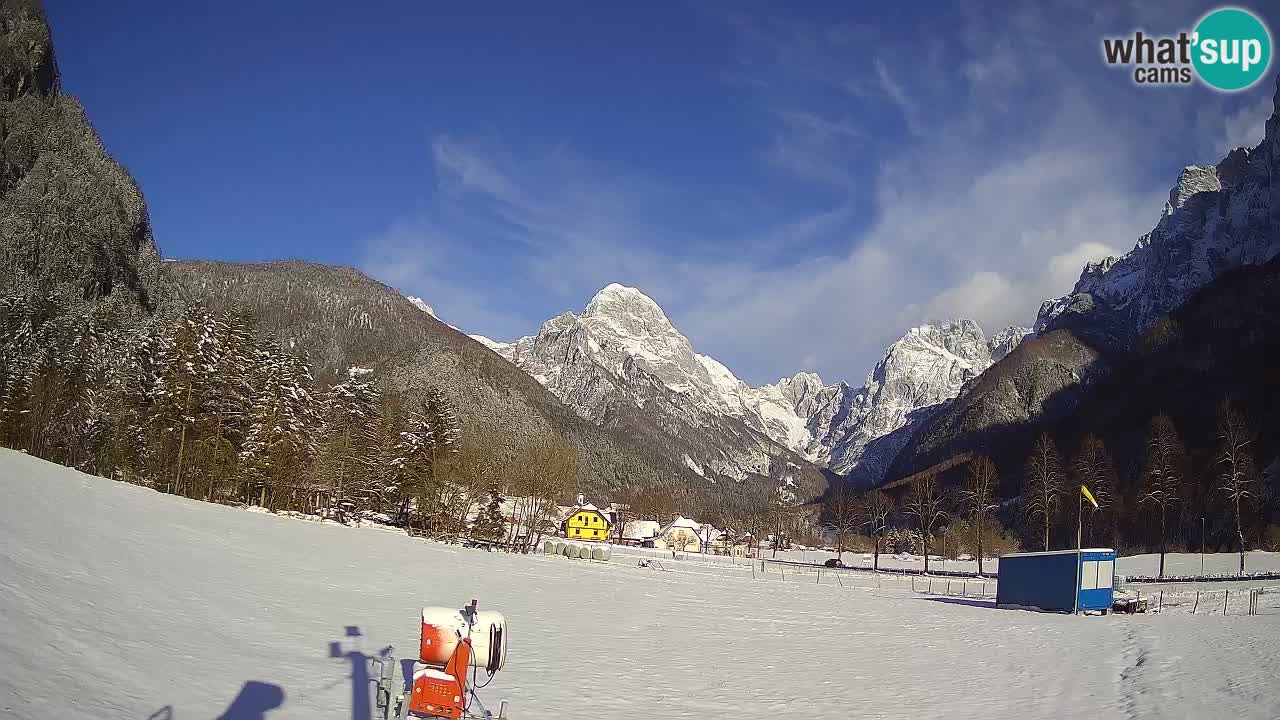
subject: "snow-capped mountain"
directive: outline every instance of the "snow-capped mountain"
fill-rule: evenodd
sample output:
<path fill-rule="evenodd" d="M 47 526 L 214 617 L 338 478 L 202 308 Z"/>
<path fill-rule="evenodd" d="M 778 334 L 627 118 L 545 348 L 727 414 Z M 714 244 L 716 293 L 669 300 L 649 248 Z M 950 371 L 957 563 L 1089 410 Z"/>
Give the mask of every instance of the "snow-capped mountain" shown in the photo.
<path fill-rule="evenodd" d="M 751 432 L 744 434 L 735 430 L 726 437 L 707 437 L 702 454 L 684 458 L 689 467 L 709 466 L 728 475 L 759 471 L 773 443 L 841 473 L 850 471 L 862 457 L 868 443 L 907 424 L 912 413 L 955 396 L 961 386 L 1015 346 L 1029 331 L 1019 328 L 1004 329 L 988 342 L 975 322 L 966 320 L 914 328 L 892 345 L 859 389 L 842 382 L 826 385 L 817 374 L 804 372 L 756 388 L 742 381 L 718 360 L 696 351 L 656 302 L 636 289 L 613 283 L 597 293 L 579 315 L 568 311 L 545 322 L 537 334 L 509 343 L 471 336 L 533 376 L 582 417 L 603 426 L 624 409 L 652 413 L 667 412 L 684 422 L 662 421 L 664 428 L 686 424 L 707 429 L 710 417 Z"/>
<path fill-rule="evenodd" d="M 900 441 L 887 445 L 881 442 L 873 450 L 870 446 L 873 442 L 922 419 L 931 408 L 956 396 L 964 385 L 1010 351 L 1030 332 L 1026 328 L 1010 327 L 999 331 L 989 342 L 976 322 L 965 318 L 944 323 L 914 327 L 888 348 L 884 357 L 867 376 L 863 387 L 853 393 L 849 413 L 822 438 L 822 444 L 830 450 L 829 465 L 836 472 L 847 473 L 858 467 L 864 477 L 878 477 L 908 435 L 900 432 L 895 436 Z"/>
<path fill-rule="evenodd" d="M 1275 99 L 1277 109 L 1267 123 L 1264 139 L 1254 148 L 1235 148 L 1217 166 L 1189 165 L 1181 173 L 1153 230 L 1140 238 L 1130 253 L 1086 265 L 1071 294 L 1043 303 L 1036 324 L 1037 331 L 1064 326 L 1085 329 L 1111 344 L 1126 348 L 1158 319 L 1183 304 L 1191 295 L 1226 271 L 1246 266 L 1262 265 L 1280 254 L 1280 187 L 1270 180 L 1280 167 L 1280 82 Z"/>
<path fill-rule="evenodd" d="M 1009 326 L 995 333 L 987 344 L 991 357 L 992 362 L 998 362 L 1020 344 L 1022 340 L 1032 333 L 1030 329 L 1017 326 Z"/>
<path fill-rule="evenodd" d="M 480 336 L 472 336 L 534 377 L 583 418 L 606 427 L 643 415 L 665 431 L 689 441 L 689 449 L 682 461 L 690 468 L 734 478 L 745 477 L 746 473 L 767 474 L 775 461 L 797 446 L 779 439 L 803 435 L 802 423 L 783 401 L 761 403 L 752 390 L 715 359 L 696 353 L 686 337 L 676 330 L 658 304 L 636 289 L 613 283 L 597 293 L 579 315 L 568 311 L 545 322 L 537 334 L 505 344 Z"/>

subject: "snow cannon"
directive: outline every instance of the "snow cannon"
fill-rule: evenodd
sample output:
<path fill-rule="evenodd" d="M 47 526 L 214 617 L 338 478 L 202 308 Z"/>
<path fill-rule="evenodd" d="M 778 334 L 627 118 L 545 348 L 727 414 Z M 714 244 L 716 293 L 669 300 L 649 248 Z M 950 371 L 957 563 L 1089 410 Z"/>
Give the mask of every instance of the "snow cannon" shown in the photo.
<path fill-rule="evenodd" d="M 505 666 L 507 638 L 506 621 L 500 612 L 478 611 L 474 599 L 470 605 L 460 610 L 441 607 L 423 607 L 419 659 L 415 664 L 408 707 L 408 716 L 419 718 L 448 718 L 452 720 L 476 717 L 492 717 L 480 704 L 472 688 L 468 686 L 468 671 L 474 676 L 482 668 L 490 678 Z M 481 715 L 471 714 L 472 705 L 480 706 Z"/>

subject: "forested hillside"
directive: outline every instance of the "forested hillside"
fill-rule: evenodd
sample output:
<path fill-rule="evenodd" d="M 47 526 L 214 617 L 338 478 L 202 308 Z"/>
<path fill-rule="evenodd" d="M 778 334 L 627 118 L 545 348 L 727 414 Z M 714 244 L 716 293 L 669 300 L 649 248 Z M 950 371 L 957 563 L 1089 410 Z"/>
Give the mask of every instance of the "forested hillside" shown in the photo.
<path fill-rule="evenodd" d="M 418 393 L 427 388 L 437 388 L 456 409 L 461 424 L 471 436 L 482 436 L 495 455 L 510 454 L 523 445 L 564 436 L 582 461 L 574 485 L 586 491 L 616 487 L 699 482 L 688 469 L 671 463 L 661 444 L 644 441 L 644 435 L 623 435 L 584 422 L 534 380 L 474 340 L 415 307 L 400 294 L 354 270 L 299 262 L 240 264 L 200 261 L 167 263 L 184 299 L 216 310 L 238 308 L 257 318 L 260 336 L 270 339 L 278 349 L 305 355 L 321 386 L 341 380 L 352 366 L 370 368 L 395 392 Z"/>

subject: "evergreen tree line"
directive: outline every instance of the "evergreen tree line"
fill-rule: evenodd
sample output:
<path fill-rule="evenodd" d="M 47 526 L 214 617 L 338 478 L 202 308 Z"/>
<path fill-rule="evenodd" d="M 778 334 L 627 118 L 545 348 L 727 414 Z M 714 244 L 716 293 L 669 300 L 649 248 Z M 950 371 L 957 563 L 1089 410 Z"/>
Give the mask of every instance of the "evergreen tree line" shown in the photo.
<path fill-rule="evenodd" d="M 483 534 L 505 536 L 495 499 L 504 491 L 544 498 L 529 514 L 543 513 L 572 492 L 577 463 L 570 446 L 557 440 L 540 442 L 500 464 L 483 437 L 463 437 L 453 405 L 436 389 L 390 392 L 370 369 L 354 368 L 326 388 L 318 386 L 304 358 L 260 338 L 254 316 L 246 311 L 209 312 L 197 304 L 187 306 L 178 317 L 139 319 L 126 303 L 78 302 L 51 293 L 45 296 L 0 296 L 0 444 L 86 472 L 206 501 L 261 506 L 273 511 L 296 511 L 347 522 L 373 517 L 431 536 L 454 536 L 468 532 L 474 503 L 491 505 L 481 517 Z"/>
<path fill-rule="evenodd" d="M 1145 430 L 1142 462 L 1126 474 L 1118 468 L 1102 437 L 1086 433 L 1073 453 L 1065 455 L 1050 434 L 1039 434 L 1019 471 L 1020 494 L 1008 501 L 1000 501 L 1001 471 L 990 457 L 979 455 L 967 460 L 960 483 L 945 483 L 943 472 L 913 478 L 900 496 L 877 490 L 857 495 L 838 487 L 826 505 L 827 524 L 842 551 L 873 544 L 877 557 L 883 542 L 904 537 L 901 531 L 911 530 L 911 551 L 928 554 L 944 547 L 951 558 L 962 553 L 981 559 L 1016 550 L 1019 545 L 1038 550 L 1075 548 L 1078 530 L 1083 546 L 1104 545 L 1125 553 L 1158 552 L 1160 576 L 1165 574 L 1165 554 L 1175 550 L 1238 551 L 1240 574 L 1246 573 L 1246 552 L 1251 549 L 1280 549 L 1280 526 L 1266 524 L 1267 510 L 1276 503 L 1275 490 L 1264 478 L 1251 450 L 1257 436 L 1244 415 L 1228 400 L 1220 405 L 1215 436 L 1194 450 L 1188 450 L 1172 418 L 1162 412 L 1153 417 Z M 1085 498 L 1080 486 L 1087 487 L 1098 507 Z"/>

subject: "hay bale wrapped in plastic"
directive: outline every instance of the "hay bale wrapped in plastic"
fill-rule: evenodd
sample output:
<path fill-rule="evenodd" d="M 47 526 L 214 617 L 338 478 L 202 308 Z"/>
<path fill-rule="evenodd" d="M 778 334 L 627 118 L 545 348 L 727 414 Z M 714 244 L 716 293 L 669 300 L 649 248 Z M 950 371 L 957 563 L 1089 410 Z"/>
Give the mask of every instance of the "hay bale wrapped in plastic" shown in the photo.
<path fill-rule="evenodd" d="M 548 555 L 552 555 L 556 553 L 555 545 L 555 541 L 549 540 L 544 541 L 543 550 L 544 554 Z"/>
<path fill-rule="evenodd" d="M 566 544 L 565 553 L 566 557 L 577 559 L 580 555 L 580 550 L 578 546 L 573 544 Z"/>
<path fill-rule="evenodd" d="M 598 561 L 602 561 L 606 559 L 605 556 L 605 548 L 598 546 L 593 548 L 591 552 L 591 559 Z"/>
<path fill-rule="evenodd" d="M 601 548 L 603 557 L 596 558 L 605 561 L 611 561 L 611 547 L 605 546 Z"/>

